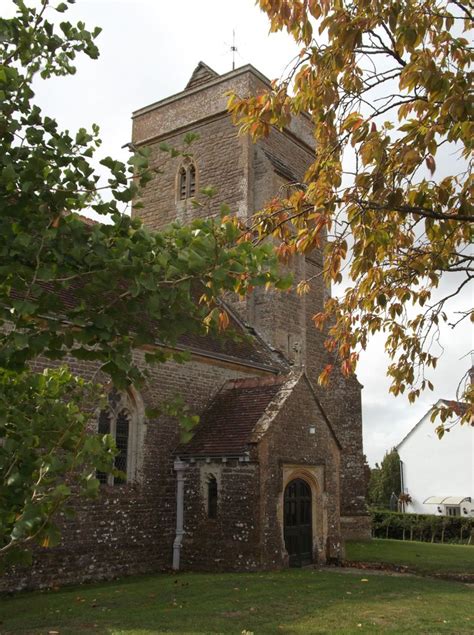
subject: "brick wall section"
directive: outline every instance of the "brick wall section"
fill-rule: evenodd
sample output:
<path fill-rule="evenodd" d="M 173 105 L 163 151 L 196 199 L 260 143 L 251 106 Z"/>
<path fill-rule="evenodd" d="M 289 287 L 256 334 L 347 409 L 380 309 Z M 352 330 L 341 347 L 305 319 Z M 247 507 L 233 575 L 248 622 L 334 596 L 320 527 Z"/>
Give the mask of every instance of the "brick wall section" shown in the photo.
<path fill-rule="evenodd" d="M 364 473 L 364 462 L 362 442 L 362 429 L 360 393 L 361 388 L 356 378 L 344 379 L 337 371 L 328 389 L 319 391 L 321 401 L 332 419 L 337 422 L 337 434 L 343 448 L 341 463 L 341 516 L 352 516 L 367 515 L 365 500 L 366 488 Z"/>
<path fill-rule="evenodd" d="M 341 531 L 345 540 L 369 540 L 372 535 L 372 527 L 370 515 L 366 514 L 359 514 L 361 515 L 341 516 Z"/>

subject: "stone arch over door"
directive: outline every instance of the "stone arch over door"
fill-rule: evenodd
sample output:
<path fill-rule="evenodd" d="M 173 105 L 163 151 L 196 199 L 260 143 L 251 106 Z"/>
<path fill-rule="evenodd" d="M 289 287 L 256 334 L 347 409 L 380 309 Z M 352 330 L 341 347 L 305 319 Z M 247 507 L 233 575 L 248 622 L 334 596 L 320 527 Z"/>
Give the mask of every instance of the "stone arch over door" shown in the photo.
<path fill-rule="evenodd" d="M 285 493 L 289 484 L 298 480 L 302 481 L 309 487 L 311 514 L 311 529 L 312 563 L 323 563 L 326 559 L 327 523 L 326 497 L 324 493 L 324 466 L 283 465 L 283 472 L 282 487 L 278 503 L 277 514 L 281 532 L 281 542 L 284 561 L 290 566 L 290 559 L 285 543 Z"/>

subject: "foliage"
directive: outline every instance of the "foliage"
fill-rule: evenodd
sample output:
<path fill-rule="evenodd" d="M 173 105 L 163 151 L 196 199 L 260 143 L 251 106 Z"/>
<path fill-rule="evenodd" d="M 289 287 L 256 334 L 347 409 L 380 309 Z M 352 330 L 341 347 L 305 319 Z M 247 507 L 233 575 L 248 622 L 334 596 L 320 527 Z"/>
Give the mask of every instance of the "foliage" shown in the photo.
<path fill-rule="evenodd" d="M 400 459 L 397 451 L 394 449 L 386 453 L 380 465 L 376 464 L 375 468 L 371 470 L 371 475 L 368 490 L 368 504 L 376 507 L 390 509 L 390 500 L 393 492 L 398 497 L 401 491 L 400 474 Z"/>
<path fill-rule="evenodd" d="M 15 372 L 0 369 L 0 450 L 0 545 L 4 563 L 17 560 L 29 561 L 30 553 L 23 550 L 24 545 L 34 541 L 44 546 L 56 543 L 59 538 L 57 528 L 49 522 L 50 517 L 71 497 L 73 487 L 78 494 L 95 495 L 99 484 L 95 476 L 95 467 L 110 471 L 113 465 L 114 449 L 110 437 L 90 434 L 87 430 L 89 404 L 99 400 L 88 383 L 63 369 L 47 369 L 43 373 Z"/>
<path fill-rule="evenodd" d="M 469 517 L 457 517 L 420 514 L 406 514 L 375 509 L 371 511 L 373 535 L 380 538 L 406 539 L 409 535 L 410 540 L 437 542 L 470 542 L 474 533 L 474 519 Z"/>
<path fill-rule="evenodd" d="M 188 573 L 132 577 L 110 582 L 40 593 L 23 593 L 2 599 L 2 630 L 9 634 L 30 632 L 41 633 L 55 630 L 61 633 L 78 633 L 93 629 L 100 635 L 125 631 L 129 635 L 166 632 L 171 635 L 206 633 L 239 634 L 245 629 L 258 635 L 278 633 L 346 635 L 365 631 L 375 633 L 388 632 L 399 635 L 407 633 L 467 633 L 472 631 L 472 589 L 458 583 L 411 576 L 375 575 L 365 571 L 338 571 L 333 568 L 317 570 L 308 569 L 273 572 L 220 574 Z M 443 546 L 452 551 L 462 547 Z M 433 549 L 439 545 L 420 545 Z"/>
<path fill-rule="evenodd" d="M 1 138 L 0 169 L 0 352 L 2 421 L 0 427 L 1 459 L 0 490 L 10 486 L 8 496 L 0 496 L 1 546 L 49 540 L 54 533 L 51 515 L 70 494 L 67 485 L 61 485 L 63 477 L 79 469 L 77 480 L 93 491 L 96 486 L 88 463 L 104 466 L 110 452 L 110 441 L 99 442 L 82 434 L 88 418 L 80 413 L 84 395 L 94 391 L 94 384 L 80 381 L 64 370 L 35 374 L 30 363 L 41 356 L 45 365 L 57 366 L 73 358 L 84 361 L 95 374 L 92 381 L 111 382 L 118 388 L 141 381 L 147 370 L 137 365 L 133 350 L 142 347 L 147 363 L 163 362 L 171 358 L 183 361 L 185 356 L 172 350 L 181 334 L 225 328 L 228 318 L 218 299 L 223 290 L 243 294 L 252 286 L 274 282 L 281 289 L 290 283 L 276 274 L 270 246 L 255 249 L 250 241 L 235 242 L 241 231 L 235 218 L 197 220 L 187 227 L 176 225 L 161 233 L 147 230 L 139 221 L 121 213 L 151 177 L 145 149 L 130 157 L 128 165 L 105 156 L 100 162 L 110 175 L 104 185 L 93 164 L 100 143 L 98 126 L 72 133 L 63 130 L 34 103 L 33 82 L 75 73 L 74 60 L 80 52 L 94 59 L 99 56 L 95 41 L 100 29 L 89 32 L 83 23 L 73 24 L 64 20 L 57 25 L 56 13 L 64 13 L 73 0 L 53 6 L 46 0 L 42 0 L 38 9 L 16 0 L 17 14 L 11 19 L 0 19 L 0 122 Z M 162 148 L 168 155 L 188 154 L 193 135 L 187 135 L 182 149 Z M 107 223 L 91 223 L 78 214 L 87 209 L 101 215 Z M 198 204 L 205 205 L 211 193 L 204 191 Z M 27 404 L 24 416 L 17 417 L 23 404 Z M 53 393 L 58 404 L 51 407 Z"/>
<path fill-rule="evenodd" d="M 270 18 L 271 31 L 287 30 L 302 49 L 290 72 L 263 94 L 249 98 L 231 94 L 228 107 L 242 130 L 256 138 L 270 134 L 272 127 L 287 127 L 292 116 L 307 112 L 311 120 L 316 148 L 315 159 L 304 179 L 287 199 L 272 201 L 254 220 L 259 237 L 270 234 L 279 239 L 282 258 L 325 246 L 324 277 L 327 283 L 342 284 L 345 275 L 350 285 L 340 297 L 328 298 L 323 311 L 312 318 L 318 328 L 327 328 L 327 349 L 333 351 L 345 375 L 355 371 L 360 352 L 374 333 L 383 333 L 390 362 L 388 369 L 394 396 L 405 391 L 413 402 L 424 388 L 434 389 L 428 377 L 443 349 L 439 344 L 440 324 L 455 327 L 467 318 L 474 319 L 470 305 L 456 311 L 450 300 L 466 305 L 470 298 L 464 294 L 473 277 L 473 257 L 469 247 L 472 237 L 472 151 L 474 135 L 471 68 L 474 52 L 465 32 L 472 27 L 472 6 L 467 0 L 376 0 L 259 0 L 259 6 Z M 458 418 L 467 423 L 473 415 L 474 389 L 468 384 L 458 398 L 471 404 Z M 327 383 L 333 364 L 321 372 L 320 383 Z M 299 292 L 308 292 L 311 280 L 300 282 Z M 452 407 L 444 405 L 444 419 L 453 414 Z M 434 291 L 443 285 L 437 298 Z"/>

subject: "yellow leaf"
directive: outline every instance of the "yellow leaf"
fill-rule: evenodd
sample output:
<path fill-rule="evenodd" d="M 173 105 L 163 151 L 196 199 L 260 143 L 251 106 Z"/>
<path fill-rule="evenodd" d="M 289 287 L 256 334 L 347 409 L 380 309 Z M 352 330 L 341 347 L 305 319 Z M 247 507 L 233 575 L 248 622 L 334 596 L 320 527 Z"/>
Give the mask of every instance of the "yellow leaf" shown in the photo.
<path fill-rule="evenodd" d="M 220 331 L 224 330 L 228 327 L 229 323 L 229 317 L 226 311 L 222 310 L 219 314 L 218 321 L 218 326 Z"/>

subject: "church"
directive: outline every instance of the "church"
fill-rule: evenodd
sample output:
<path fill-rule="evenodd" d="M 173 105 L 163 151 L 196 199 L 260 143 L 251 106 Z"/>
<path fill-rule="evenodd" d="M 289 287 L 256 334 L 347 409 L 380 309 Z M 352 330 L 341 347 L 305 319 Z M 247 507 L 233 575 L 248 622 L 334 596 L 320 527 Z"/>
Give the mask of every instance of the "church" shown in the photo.
<path fill-rule="evenodd" d="M 308 295 L 259 289 L 242 301 L 228 303 L 231 326 L 239 338 L 184 337 L 177 348 L 190 352 L 191 360 L 185 364 L 170 362 L 152 368 L 143 389 L 110 394 L 109 409 L 99 416 L 97 431 L 115 435 L 124 481 L 102 474 L 99 500 L 79 502 L 74 519 L 61 519 L 62 543 L 57 547 L 36 552 L 32 568 L 19 571 L 1 583 L 6 588 L 37 588 L 167 570 L 250 571 L 336 562 L 343 557 L 345 539 L 370 537 L 370 527 L 366 510 L 361 411 L 361 387 L 356 378 L 335 377 L 327 389 L 319 388 L 316 378 L 329 360 L 323 337 L 310 318 L 322 309 L 328 291 L 321 280 L 322 253 L 319 249 L 306 256 L 297 256 L 291 266 L 296 280 L 315 277 Z M 239 136 L 226 110 L 227 93 L 231 90 L 245 97 L 270 88 L 269 80 L 249 64 L 220 76 L 201 61 L 183 91 L 134 112 L 132 145 L 151 148 L 151 163 L 162 168 L 142 193 L 140 215 L 146 226 L 160 230 L 176 220 L 187 222 L 204 211 L 191 203 L 202 187 L 213 186 L 217 193 L 204 213 L 217 215 L 225 202 L 238 217 L 246 219 L 284 188 L 301 182 L 315 152 L 310 118 L 303 115 L 293 120 L 286 130 L 273 130 L 268 137 L 254 144 L 248 136 Z M 176 421 L 165 416 L 148 420 L 146 410 L 179 393 L 200 421 L 190 441 L 182 443 Z M 197 133 L 190 157 L 174 157 L 163 164 L 160 143 L 180 148 L 187 133 Z M 93 363 L 69 361 L 72 368 L 88 379 L 97 371 Z M 136 358 L 144 364 L 145 353 L 137 349 Z"/>

